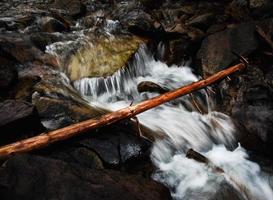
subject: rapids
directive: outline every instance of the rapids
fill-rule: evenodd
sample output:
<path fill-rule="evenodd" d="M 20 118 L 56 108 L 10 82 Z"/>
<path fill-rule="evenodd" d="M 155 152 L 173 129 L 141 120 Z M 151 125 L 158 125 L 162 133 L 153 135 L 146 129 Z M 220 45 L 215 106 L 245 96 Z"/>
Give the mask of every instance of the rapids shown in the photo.
<path fill-rule="evenodd" d="M 260 169 L 258 165 L 248 160 L 248 156 L 245 150 L 236 143 L 236 138 L 235 129 L 230 118 L 225 114 L 213 111 L 209 111 L 208 114 L 201 115 L 192 105 L 189 96 L 185 96 L 174 101 L 145 112 L 137 116 L 140 122 L 154 131 L 165 135 L 165 139 L 156 141 L 152 149 L 151 158 L 158 170 L 152 178 L 167 185 L 171 190 L 174 199 L 208 199 L 220 189 L 220 185 L 225 181 L 233 186 L 240 193 L 243 188 L 238 188 L 236 184 L 243 185 L 246 189 L 246 194 L 241 195 L 243 199 L 273 199 L 273 193 L 270 187 L 260 174 Z M 137 85 L 143 81 L 151 81 L 167 89 L 174 89 L 195 81 L 199 79 L 188 66 L 173 66 L 169 67 L 162 62 L 156 61 L 146 48 L 142 47 L 136 55 L 134 61 L 129 67 L 119 71 L 111 77 L 105 78 L 86 78 L 79 80 L 74 83 L 75 88 L 82 94 L 87 97 L 91 104 L 110 109 L 115 110 L 128 106 L 131 102 L 136 103 L 158 95 L 158 93 L 154 93 L 146 92 L 139 94 L 137 90 Z M 188 148 L 192 148 L 203 153 L 207 157 L 215 164 L 220 167 L 225 171 L 225 175 L 216 175 L 205 165 L 189 159 L 184 156 Z M 198 100 L 210 110 L 212 109 L 212 99 L 204 89 L 197 94 L 199 96 Z M 233 179 L 237 179 L 235 184 Z"/>
<path fill-rule="evenodd" d="M 197 199 L 212 199 L 223 186 L 229 185 L 227 191 L 233 190 L 230 195 L 237 194 L 238 199 L 273 200 L 273 191 L 265 177 L 262 176 L 260 167 L 255 163 L 248 160 L 247 152 L 237 142 L 236 131 L 231 119 L 225 114 L 213 111 L 213 98 L 211 94 L 204 89 L 194 93 L 195 99 L 207 113 L 201 114 L 192 103 L 191 97 L 187 95 L 145 112 L 137 116 L 140 123 L 153 130 L 159 137 L 154 143 L 151 154 L 151 159 L 157 169 L 153 176 L 154 179 L 166 185 L 170 190 L 173 198 L 178 200 Z M 167 90 L 171 90 L 193 82 L 198 81 L 201 77 L 196 76 L 189 66 L 189 62 L 185 62 L 184 66 L 168 66 L 163 62 L 155 60 L 153 55 L 143 44 L 135 55 L 133 61 L 110 77 L 83 78 L 74 82 L 74 86 L 79 92 L 86 99 L 94 106 L 96 106 L 114 111 L 156 96 L 160 94 L 153 92 L 145 92 L 139 93 L 136 86 L 143 81 L 152 81 Z M 206 156 L 212 163 L 224 170 L 225 174 L 218 174 L 212 171 L 209 166 L 186 157 L 186 152 L 190 147 Z M 85 40 L 80 39 L 75 42 L 57 43 L 47 47 L 47 52 L 59 56 L 62 60 L 64 54 L 59 54 L 65 48 L 70 49 L 72 44 L 76 45 L 82 41 L 87 42 L 85 37 Z M 112 21 L 106 26 L 108 31 L 113 30 L 116 22 Z M 160 45 L 158 55 L 163 54 L 164 46 Z M 160 139 L 160 135 L 164 135 L 164 139 Z"/>

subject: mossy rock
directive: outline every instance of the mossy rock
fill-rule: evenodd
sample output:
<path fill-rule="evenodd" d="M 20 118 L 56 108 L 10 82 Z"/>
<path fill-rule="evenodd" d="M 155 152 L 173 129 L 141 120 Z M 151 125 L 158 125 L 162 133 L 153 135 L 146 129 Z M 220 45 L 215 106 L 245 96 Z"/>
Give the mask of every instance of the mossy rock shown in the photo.
<path fill-rule="evenodd" d="M 82 48 L 73 56 L 72 56 L 67 68 L 66 72 L 72 81 L 80 79 L 84 77 L 104 77 L 109 76 L 113 74 L 120 69 L 126 65 L 128 61 L 131 57 L 137 51 L 139 47 L 144 41 L 138 37 L 124 36 L 120 37 L 109 38 L 103 37 L 92 39 L 92 41 L 89 45 Z"/>

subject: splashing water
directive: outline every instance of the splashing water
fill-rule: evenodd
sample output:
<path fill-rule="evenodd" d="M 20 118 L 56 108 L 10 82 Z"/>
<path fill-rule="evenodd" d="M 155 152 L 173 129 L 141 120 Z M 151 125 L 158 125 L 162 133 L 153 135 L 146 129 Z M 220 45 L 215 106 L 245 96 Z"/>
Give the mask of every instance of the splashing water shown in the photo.
<path fill-rule="evenodd" d="M 236 148 L 236 140 L 235 129 L 230 118 L 226 115 L 218 112 L 210 111 L 211 100 L 205 90 L 199 90 L 194 95 L 202 107 L 208 107 L 208 114 L 200 114 L 192 103 L 191 99 L 189 95 L 184 96 L 138 115 L 139 122 L 160 135 L 164 135 L 164 139 L 158 139 L 154 144 L 151 156 L 153 162 L 158 170 L 153 176 L 155 180 L 163 183 L 170 188 L 172 195 L 174 199 L 211 199 L 222 189 L 222 185 L 225 184 L 232 188 L 234 194 L 237 192 L 238 199 L 252 199 L 265 200 L 273 199 L 273 193 L 270 187 L 260 174 L 260 169 L 258 165 L 248 160 L 247 154 L 242 147 Z M 112 76 L 107 78 L 84 78 L 74 82 L 75 88 L 93 104 L 102 107 L 112 110 L 117 110 L 130 105 L 132 101 L 136 103 L 159 95 L 155 92 L 145 92 L 139 93 L 136 86 L 143 81 L 152 81 L 168 91 L 196 81 L 199 79 L 188 66 L 178 66 L 174 65 L 170 67 L 163 63 L 155 60 L 145 47 L 141 47 L 134 60 L 129 66 L 117 72 Z M 219 174 L 214 172 L 206 165 L 187 158 L 185 154 L 190 147 L 200 152 L 204 155 L 214 164 L 224 170 L 224 174 Z M 231 199 L 237 199 L 232 194 Z M 226 149 L 236 149 L 232 151 Z"/>

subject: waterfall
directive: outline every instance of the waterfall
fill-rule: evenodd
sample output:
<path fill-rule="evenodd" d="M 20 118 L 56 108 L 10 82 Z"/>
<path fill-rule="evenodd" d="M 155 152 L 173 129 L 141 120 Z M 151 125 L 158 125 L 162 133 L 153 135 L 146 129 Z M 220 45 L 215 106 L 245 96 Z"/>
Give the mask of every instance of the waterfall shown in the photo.
<path fill-rule="evenodd" d="M 255 163 L 248 160 L 248 156 L 245 150 L 237 144 L 235 129 L 231 119 L 225 114 L 213 111 L 212 104 L 212 99 L 205 89 L 194 93 L 196 99 L 202 107 L 206 107 L 209 112 L 206 114 L 199 113 L 193 104 L 191 97 L 187 95 L 145 112 L 137 116 L 140 122 L 160 135 L 164 134 L 164 139 L 157 139 L 153 146 L 151 154 L 151 158 L 157 169 L 153 176 L 153 178 L 169 187 L 174 199 L 208 199 L 219 191 L 224 183 L 230 185 L 237 192 L 241 199 L 255 199 L 259 200 L 268 199 L 273 199 L 273 192 L 269 185 L 261 175 L 260 167 Z M 136 54 L 133 62 L 126 67 L 116 72 L 113 76 L 105 78 L 84 78 L 74 82 L 74 87 L 93 104 L 102 107 L 112 110 L 116 110 L 128 106 L 133 102 L 134 104 L 153 97 L 159 95 L 157 92 L 145 92 L 139 93 L 136 86 L 143 81 L 152 81 L 168 91 L 199 80 L 187 63 L 183 66 L 168 66 L 164 63 L 160 61 L 156 61 L 146 47 L 142 46 Z M 190 147 L 206 156 L 214 165 L 219 167 L 224 170 L 224 174 L 218 174 L 212 171 L 208 165 L 186 158 L 186 152 Z"/>

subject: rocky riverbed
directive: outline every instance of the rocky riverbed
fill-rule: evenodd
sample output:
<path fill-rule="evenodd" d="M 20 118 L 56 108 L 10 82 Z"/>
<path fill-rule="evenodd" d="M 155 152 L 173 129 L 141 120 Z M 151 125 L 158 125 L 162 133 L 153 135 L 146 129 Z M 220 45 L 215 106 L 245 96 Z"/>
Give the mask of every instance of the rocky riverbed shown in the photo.
<path fill-rule="evenodd" d="M 77 81 L 86 78 L 100 78 L 104 80 L 108 77 L 118 77 L 124 71 L 134 78 L 137 74 L 130 68 L 139 66 L 136 60 L 145 65 L 145 59 L 139 58 L 141 48 L 145 47 L 150 52 L 153 59 L 170 67 L 188 65 L 195 75 L 205 78 L 240 61 L 236 54 L 244 56 L 249 64 L 247 69 L 211 86 L 213 110 L 229 115 L 236 128 L 237 141 L 248 151 L 251 160 L 257 162 L 268 176 L 269 182 L 273 188 L 273 147 L 273 3 L 269 0 L 211 0 L 207 1 L 167 0 L 124 0 L 43 0 L 9 1 L 2 0 L 0 4 L 0 146 L 4 145 L 92 118 L 97 118 L 112 110 L 91 104 L 89 100 L 77 87 Z M 152 175 L 156 170 L 150 159 L 153 144 L 151 140 L 139 136 L 139 127 L 128 119 L 42 149 L 1 160 L 0 175 L 0 199 L 156 199 L 182 199 L 171 195 L 174 189 L 153 180 Z M 144 80 L 136 86 L 139 93 L 151 92 L 162 93 L 175 88 Z M 223 183 L 224 186 L 208 199 L 242 199 L 236 191 Z M 189 111 L 206 113 L 210 110 L 205 105 L 203 110 L 198 109 L 194 106 L 184 105 Z M 97 92 L 98 96 L 111 89 L 101 86 Z M 151 136 L 156 131 L 144 128 L 147 135 Z M 109 78 L 114 87 L 119 84 Z M 203 94 L 195 93 L 196 99 Z M 104 81 L 97 81 L 98 85 Z"/>

